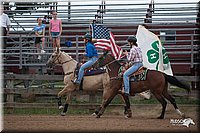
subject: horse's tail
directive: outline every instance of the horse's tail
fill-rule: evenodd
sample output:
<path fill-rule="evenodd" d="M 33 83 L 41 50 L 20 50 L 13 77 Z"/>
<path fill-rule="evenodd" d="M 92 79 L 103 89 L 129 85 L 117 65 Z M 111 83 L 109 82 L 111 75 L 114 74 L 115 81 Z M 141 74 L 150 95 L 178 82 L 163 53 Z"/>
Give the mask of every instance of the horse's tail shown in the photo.
<path fill-rule="evenodd" d="M 187 90 L 187 91 L 189 94 L 191 90 L 190 89 L 190 85 L 187 83 L 179 80 L 175 77 L 170 75 L 168 75 L 164 73 L 163 74 L 164 76 L 167 81 L 171 84 L 179 87 Z"/>

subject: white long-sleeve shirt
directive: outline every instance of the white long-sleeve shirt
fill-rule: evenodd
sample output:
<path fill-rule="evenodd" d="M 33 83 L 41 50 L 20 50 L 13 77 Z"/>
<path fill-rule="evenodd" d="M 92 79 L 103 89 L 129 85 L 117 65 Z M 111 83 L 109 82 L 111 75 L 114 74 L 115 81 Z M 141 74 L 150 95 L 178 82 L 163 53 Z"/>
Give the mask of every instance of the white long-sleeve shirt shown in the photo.
<path fill-rule="evenodd" d="M 11 23 L 9 18 L 7 14 L 3 13 L 0 15 L 0 21 L 1 27 L 3 27 L 7 28 L 7 25 L 8 27 Z"/>

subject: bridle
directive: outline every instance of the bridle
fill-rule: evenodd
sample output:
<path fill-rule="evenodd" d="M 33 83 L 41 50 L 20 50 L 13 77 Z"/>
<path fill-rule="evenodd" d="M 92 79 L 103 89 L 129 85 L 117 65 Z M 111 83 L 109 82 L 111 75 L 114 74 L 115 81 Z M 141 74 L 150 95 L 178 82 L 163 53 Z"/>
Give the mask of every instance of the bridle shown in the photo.
<path fill-rule="evenodd" d="M 64 64 L 69 62 L 73 60 L 73 58 L 70 59 L 66 61 L 62 62 L 59 60 L 59 59 L 61 55 L 61 53 L 59 53 L 59 55 L 55 58 L 54 59 L 52 62 L 55 62 L 57 59 L 59 63 L 63 65 Z"/>
<path fill-rule="evenodd" d="M 114 59 L 116 60 L 113 60 L 104 65 L 106 67 L 108 71 L 111 71 L 110 67 L 108 66 L 117 61 L 118 63 L 118 60 Z M 121 79 L 121 77 L 117 76 L 115 77 L 110 77 L 110 80 L 117 80 Z M 121 57 L 122 58 L 125 56 Z"/>
<path fill-rule="evenodd" d="M 116 60 L 116 59 L 112 61 L 107 63 L 107 64 L 104 65 L 108 68 L 109 71 L 111 71 L 110 67 L 109 69 L 109 64 L 110 65 L 116 61 L 118 62 L 120 60 Z M 125 56 L 120 57 L 123 58 Z"/>
<path fill-rule="evenodd" d="M 116 61 L 118 60 L 114 60 L 110 62 L 104 65 L 106 66 L 104 67 L 108 68 L 109 71 L 111 71 L 110 67 L 109 69 L 109 65 L 110 65 Z"/>
<path fill-rule="evenodd" d="M 56 64 L 54 63 L 57 59 L 58 61 L 58 63 L 62 64 L 62 65 L 69 62 L 73 60 L 73 58 L 70 59 L 66 61 L 62 62 L 59 60 L 59 59 L 61 55 L 61 53 L 59 53 L 59 55 L 54 58 L 52 62 L 54 62 L 51 64 Z M 74 72 L 67 72 L 69 73 L 65 73 L 65 75 L 69 75 L 73 73 Z"/>

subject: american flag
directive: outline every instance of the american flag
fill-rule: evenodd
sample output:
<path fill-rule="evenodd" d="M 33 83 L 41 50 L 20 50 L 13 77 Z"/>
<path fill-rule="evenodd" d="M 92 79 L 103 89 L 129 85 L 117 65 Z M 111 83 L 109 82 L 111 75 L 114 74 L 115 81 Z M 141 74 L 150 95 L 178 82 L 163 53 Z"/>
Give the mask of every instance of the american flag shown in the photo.
<path fill-rule="evenodd" d="M 111 51 L 112 56 L 116 57 L 114 58 L 116 59 L 120 59 L 120 58 L 122 54 L 122 50 L 120 46 L 116 45 L 113 33 L 106 27 L 105 27 L 101 25 L 91 24 L 92 32 L 92 37 L 98 40 L 96 41 L 98 42 L 94 43 L 95 47 L 102 49 Z"/>

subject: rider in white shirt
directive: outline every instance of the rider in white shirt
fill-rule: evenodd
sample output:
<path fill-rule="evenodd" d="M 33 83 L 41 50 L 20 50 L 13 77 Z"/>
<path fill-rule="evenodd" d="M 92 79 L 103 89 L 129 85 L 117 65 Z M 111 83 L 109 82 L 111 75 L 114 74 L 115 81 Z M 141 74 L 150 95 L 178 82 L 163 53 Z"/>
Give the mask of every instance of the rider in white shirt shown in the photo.
<path fill-rule="evenodd" d="M 8 36 L 9 32 L 9 28 L 10 24 L 11 23 L 9 18 L 7 14 L 4 13 L 4 9 L 2 5 L 0 8 L 1 8 L 0 11 L 0 22 L 1 26 L 2 36 L 4 36 L 3 39 L 3 48 L 6 48 L 6 41 L 7 41 L 5 36 Z"/>

